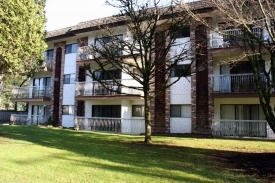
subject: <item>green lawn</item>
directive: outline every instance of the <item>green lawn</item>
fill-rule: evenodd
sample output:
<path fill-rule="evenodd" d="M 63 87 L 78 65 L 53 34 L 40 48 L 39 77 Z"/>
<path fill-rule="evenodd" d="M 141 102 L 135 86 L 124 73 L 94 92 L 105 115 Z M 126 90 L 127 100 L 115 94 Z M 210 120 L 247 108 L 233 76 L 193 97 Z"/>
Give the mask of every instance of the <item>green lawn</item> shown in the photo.
<path fill-rule="evenodd" d="M 7 126 L 0 125 L 0 182 L 73 182 L 113 182 L 120 183 L 127 182 L 131 183 L 136 182 L 212 182 L 259 182 L 252 177 L 242 174 L 234 172 L 229 168 L 226 168 L 212 156 L 217 153 L 240 152 L 246 153 L 259 152 L 274 152 L 275 148 L 275 141 L 237 140 L 176 137 L 153 137 L 154 145 L 149 145 L 143 144 L 143 136 L 135 136 L 114 134 L 94 133 L 66 130 L 53 128 L 49 128 L 25 126 Z"/>

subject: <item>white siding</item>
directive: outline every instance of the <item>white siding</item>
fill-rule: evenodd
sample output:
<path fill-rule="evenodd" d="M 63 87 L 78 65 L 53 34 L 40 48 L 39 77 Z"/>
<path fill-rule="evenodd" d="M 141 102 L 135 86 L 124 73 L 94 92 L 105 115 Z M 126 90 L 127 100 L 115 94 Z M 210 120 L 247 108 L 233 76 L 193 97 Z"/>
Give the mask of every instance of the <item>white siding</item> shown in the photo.
<path fill-rule="evenodd" d="M 64 74 L 72 74 L 76 73 L 76 53 L 71 53 L 69 54 L 65 54 L 64 72 Z"/>
<path fill-rule="evenodd" d="M 63 101 L 62 105 L 74 105 L 75 93 L 75 84 L 64 84 L 63 87 L 64 87 L 63 94 Z"/>
<path fill-rule="evenodd" d="M 191 133 L 191 118 L 170 118 L 170 133 Z"/>
<path fill-rule="evenodd" d="M 74 115 L 62 115 L 62 127 L 66 127 L 69 128 L 74 127 Z"/>
<path fill-rule="evenodd" d="M 170 102 L 172 104 L 191 104 L 191 79 L 189 76 L 188 79 L 184 78 L 181 78 L 178 82 L 171 86 L 170 91 L 170 97 L 171 95 Z M 177 79 L 175 78 L 171 78 L 170 81 L 171 82 L 172 82 Z"/>

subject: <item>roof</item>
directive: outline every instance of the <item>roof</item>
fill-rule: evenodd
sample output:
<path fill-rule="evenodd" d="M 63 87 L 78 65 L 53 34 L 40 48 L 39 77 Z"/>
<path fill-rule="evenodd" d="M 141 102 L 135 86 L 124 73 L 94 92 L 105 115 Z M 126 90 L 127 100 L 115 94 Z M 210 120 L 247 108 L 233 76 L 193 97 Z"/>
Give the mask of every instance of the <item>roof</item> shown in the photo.
<path fill-rule="evenodd" d="M 94 30 L 98 30 L 99 26 L 106 25 L 110 25 L 114 26 L 121 25 L 126 23 L 128 19 L 126 16 L 108 16 L 110 17 L 106 17 L 98 19 L 82 22 L 78 23 L 78 24 L 73 26 L 60 29 L 47 32 L 46 35 L 46 41 L 49 41 L 64 38 L 73 36 L 77 33 L 88 32 Z M 213 8 L 213 4 L 209 1 L 211 0 L 200 0 L 202 1 L 191 2 L 193 3 L 188 3 L 188 7 L 192 10 L 196 10 L 208 8 Z"/>

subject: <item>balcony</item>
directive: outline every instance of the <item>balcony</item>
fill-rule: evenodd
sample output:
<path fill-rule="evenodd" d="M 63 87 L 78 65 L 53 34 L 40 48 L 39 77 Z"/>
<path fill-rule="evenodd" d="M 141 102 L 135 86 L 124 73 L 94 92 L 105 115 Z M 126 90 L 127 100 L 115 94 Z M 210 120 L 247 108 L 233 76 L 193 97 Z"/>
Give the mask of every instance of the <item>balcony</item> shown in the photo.
<path fill-rule="evenodd" d="M 82 100 L 91 98 L 96 99 L 104 99 L 104 97 L 109 98 L 115 97 L 124 98 L 140 98 L 143 94 L 143 92 L 139 90 L 120 86 L 117 85 L 114 81 L 110 80 L 105 80 L 107 81 L 102 81 L 104 82 L 106 87 L 104 87 L 98 82 L 80 82 L 76 83 L 76 88 L 75 92 L 77 101 L 78 100 Z M 141 87 L 141 85 L 134 80 L 132 79 L 123 79 L 118 81 L 127 86 L 137 87 Z"/>
<path fill-rule="evenodd" d="M 84 47 L 80 47 L 77 49 L 77 53 L 76 56 L 77 54 L 76 60 L 79 61 L 86 60 L 90 60 L 94 58 L 93 56 L 94 54 L 89 46 L 82 46 Z"/>
<path fill-rule="evenodd" d="M 50 116 L 44 115 L 25 115 L 15 114 L 11 114 L 10 120 L 10 124 L 19 125 L 46 125 L 48 121 L 49 117 Z"/>
<path fill-rule="evenodd" d="M 222 30 L 223 34 L 213 33 L 212 33 L 210 45 L 211 45 L 211 48 L 220 48 L 235 47 L 243 44 L 242 41 L 241 37 L 243 37 L 243 31 L 239 28 L 234 28 L 236 29 Z M 271 39 L 270 38 L 268 35 L 267 31 L 264 30 L 258 27 L 254 27 L 252 30 L 253 34 L 264 41 L 264 42 Z"/>
<path fill-rule="evenodd" d="M 211 128 L 213 137 L 214 136 L 223 137 L 253 137 L 266 138 L 270 138 L 275 139 L 275 135 L 269 125 L 265 120 L 229 120 L 213 119 Z"/>
<path fill-rule="evenodd" d="M 24 87 L 16 88 L 12 89 L 12 97 L 11 101 L 14 102 L 22 102 L 39 101 L 50 101 L 51 89 L 49 86 L 40 86 L 36 87 Z"/>
<path fill-rule="evenodd" d="M 97 64 L 95 60 L 93 59 L 98 58 L 102 57 L 101 56 L 98 52 L 97 54 L 94 50 L 92 50 L 90 46 L 82 46 L 84 47 L 79 47 L 77 50 L 76 57 L 77 65 L 81 65 L 81 66 L 87 63 L 91 64 L 91 66 L 96 66 Z M 130 56 L 129 52 L 126 51 L 121 49 L 122 48 L 113 48 L 115 49 L 114 51 L 117 55 L 115 56 L 126 58 Z M 101 58 L 103 62 L 105 59 L 105 58 Z"/>
<path fill-rule="evenodd" d="M 212 94 L 235 94 L 246 93 L 246 97 L 248 93 L 254 93 L 256 97 L 257 95 L 257 88 L 254 82 L 254 78 L 253 74 L 232 74 L 228 75 L 212 75 L 211 78 L 211 90 Z M 265 88 L 266 86 L 266 80 L 263 74 L 261 76 L 261 82 L 263 87 Z"/>
<path fill-rule="evenodd" d="M 90 118 L 82 117 L 76 117 L 75 120 L 75 128 L 81 130 L 95 131 L 99 131 L 115 133 L 139 134 L 144 133 L 145 133 L 145 120 L 143 119 L 135 119 L 115 118 L 100 118 L 94 117 Z"/>

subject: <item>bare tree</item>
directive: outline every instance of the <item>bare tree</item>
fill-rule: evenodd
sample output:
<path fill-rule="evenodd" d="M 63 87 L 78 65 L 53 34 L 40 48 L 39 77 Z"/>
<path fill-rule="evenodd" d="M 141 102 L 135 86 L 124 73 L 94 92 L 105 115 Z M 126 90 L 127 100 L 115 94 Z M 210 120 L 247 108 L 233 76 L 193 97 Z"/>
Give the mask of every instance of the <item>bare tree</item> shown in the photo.
<path fill-rule="evenodd" d="M 151 103 L 152 99 L 178 81 L 183 77 L 190 75 L 191 68 L 190 45 L 190 41 L 182 43 L 177 41 L 178 33 L 185 29 L 190 33 L 190 29 L 189 25 L 190 21 L 189 17 L 173 5 L 173 0 L 168 6 L 162 7 L 159 0 L 148 1 L 128 0 L 111 1 L 107 1 L 107 3 L 119 9 L 120 13 L 117 17 L 127 20 L 127 28 L 130 35 L 118 35 L 113 29 L 106 26 L 101 27 L 103 34 L 96 39 L 95 44 L 90 45 L 87 51 L 93 54 L 94 59 L 98 66 L 93 68 L 89 63 L 84 66 L 88 71 L 90 76 L 95 80 L 99 82 L 106 88 L 110 90 L 115 90 L 109 87 L 107 83 L 96 76 L 98 71 L 104 72 L 116 85 L 120 87 L 127 87 L 133 89 L 138 90 L 143 92 L 145 111 L 145 143 L 151 143 L 151 127 L 152 123 L 151 110 Z M 111 69 L 121 70 L 121 72 L 133 78 L 139 84 L 136 86 L 125 85 L 118 80 L 113 73 L 107 72 Z M 174 81 L 170 83 L 170 75 L 174 72 L 180 72 L 178 78 Z M 155 87 L 155 83 L 158 76 L 164 76 L 162 81 L 160 87 Z M 184 62 L 190 63 L 186 67 L 182 67 L 176 70 L 177 65 Z M 177 53 L 172 53 L 171 50 L 174 47 L 178 47 Z"/>
<path fill-rule="evenodd" d="M 252 66 L 254 80 L 258 93 L 260 103 L 267 121 L 274 133 L 275 131 L 275 109 L 271 101 L 271 96 L 274 90 L 275 82 L 275 52 L 274 48 L 275 38 L 275 2 L 272 0 L 252 0 L 254 1 L 246 0 L 230 0 L 226 1 L 222 0 L 201 0 L 205 3 L 211 4 L 213 8 L 211 12 L 207 12 L 209 16 L 213 17 L 213 21 L 221 23 L 218 25 L 207 22 L 204 17 L 194 11 L 194 7 L 191 5 L 183 2 L 179 2 L 183 9 L 196 20 L 206 25 L 209 29 L 225 38 L 220 46 L 222 47 L 226 47 L 232 44 L 242 51 L 242 53 L 239 57 L 227 58 L 224 63 L 231 64 L 235 64 L 242 58 L 247 58 Z M 223 30 L 232 29 L 233 28 L 238 31 L 231 32 Z M 263 85 L 263 79 L 262 74 L 266 81 L 266 85 Z"/>

